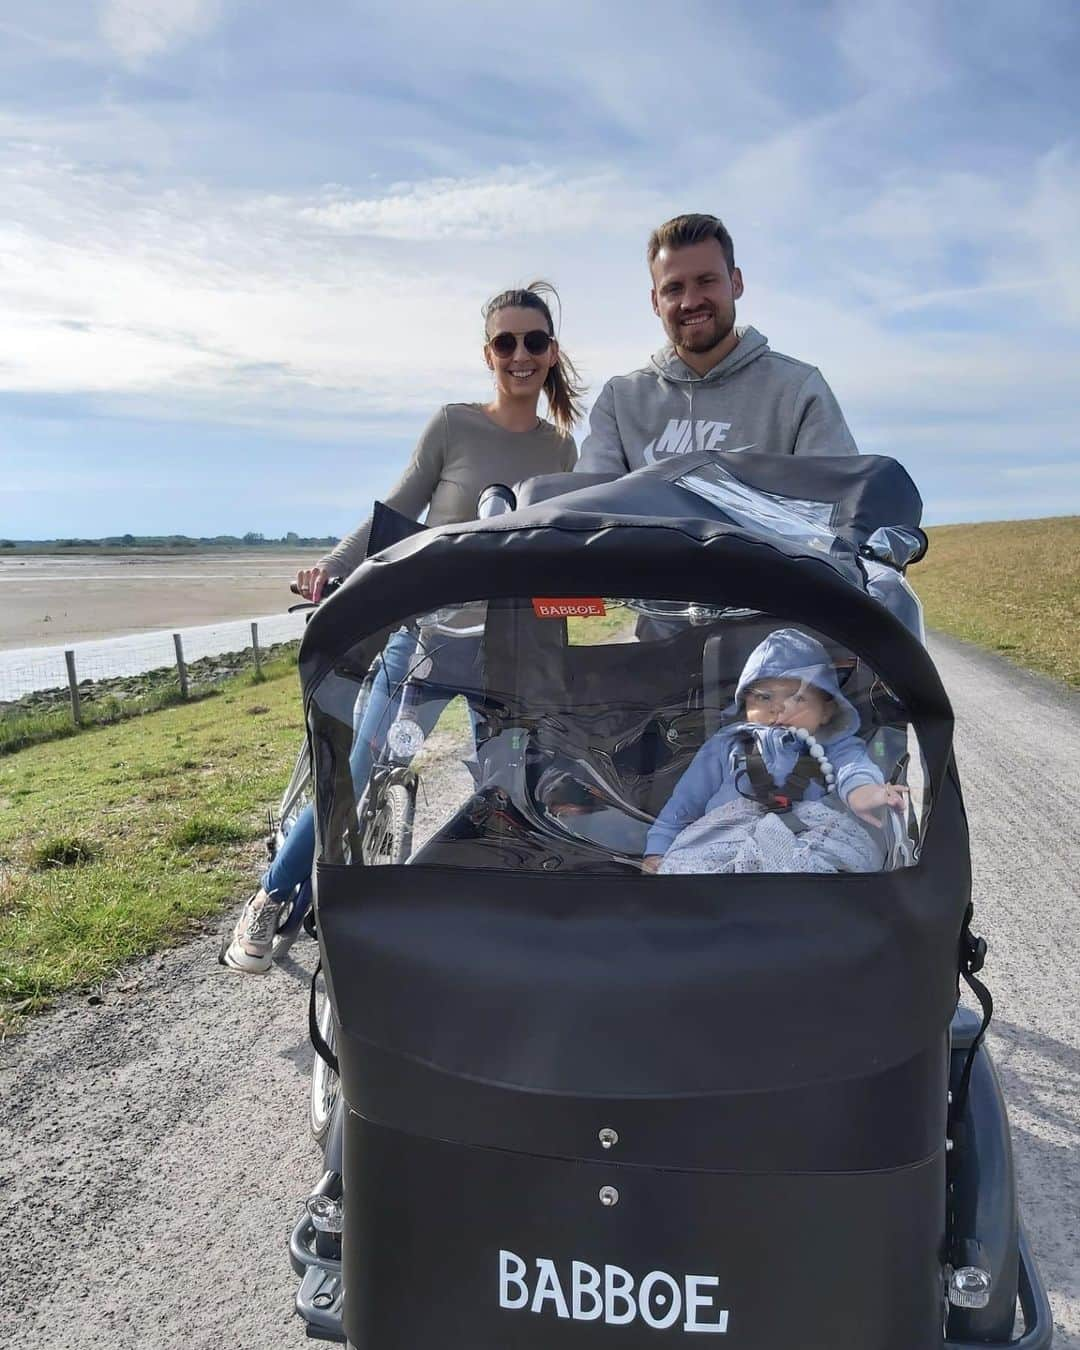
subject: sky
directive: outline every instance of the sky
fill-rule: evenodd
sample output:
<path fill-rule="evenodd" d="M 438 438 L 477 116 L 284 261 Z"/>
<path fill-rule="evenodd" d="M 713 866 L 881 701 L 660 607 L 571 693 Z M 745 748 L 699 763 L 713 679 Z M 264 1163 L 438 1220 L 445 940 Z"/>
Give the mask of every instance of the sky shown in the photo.
<path fill-rule="evenodd" d="M 485 399 L 491 381 L 481 359 L 483 300 L 506 286 L 548 277 L 562 294 L 561 341 L 597 395 L 605 379 L 640 366 L 663 339 L 650 305 L 644 246 L 651 227 L 684 210 L 717 213 L 730 228 L 747 289 L 738 311 L 781 351 L 818 365 L 837 394 L 861 450 L 898 457 L 921 486 L 928 523 L 1072 513 L 1080 510 L 1080 81 L 1080 8 L 1070 0 L 896 0 L 669 0 L 657 3 L 556 0 L 525 8 L 476 0 L 325 0 L 309 7 L 282 0 L 0 0 L 0 537 L 30 538 L 142 533 L 339 534 L 353 527 L 396 478 L 427 419 L 443 401 Z"/>

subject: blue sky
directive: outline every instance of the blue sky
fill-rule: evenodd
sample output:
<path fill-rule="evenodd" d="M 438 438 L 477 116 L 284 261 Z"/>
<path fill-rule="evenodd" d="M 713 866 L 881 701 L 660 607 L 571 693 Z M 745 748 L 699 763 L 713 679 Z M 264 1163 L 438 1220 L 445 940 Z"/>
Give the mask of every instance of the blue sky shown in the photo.
<path fill-rule="evenodd" d="M 563 298 L 562 340 L 596 393 L 606 377 L 636 367 L 661 343 L 642 254 L 649 228 L 681 210 L 716 211 L 732 230 L 747 289 L 738 314 L 784 351 L 822 367 L 863 450 L 898 456 L 921 485 L 930 522 L 1056 514 L 1079 511 L 1080 219 L 1080 8 L 1069 1 L 923 3 L 681 0 L 512 7 L 480 0 L 297 4 L 280 0 L 0 0 L 0 535 L 36 537 L 137 532 L 337 533 L 351 527 L 395 477 L 426 419 L 441 401 L 485 397 L 479 306 L 492 291 L 542 275 L 556 281 Z"/>

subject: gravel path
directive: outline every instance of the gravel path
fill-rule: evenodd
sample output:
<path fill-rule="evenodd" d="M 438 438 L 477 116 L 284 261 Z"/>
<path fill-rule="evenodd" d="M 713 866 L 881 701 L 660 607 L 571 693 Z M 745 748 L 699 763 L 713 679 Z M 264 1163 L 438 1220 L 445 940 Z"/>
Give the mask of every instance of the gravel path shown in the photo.
<path fill-rule="evenodd" d="M 986 975 L 996 1002 L 990 1043 L 1009 1107 L 1022 1212 L 1052 1303 L 1056 1325 L 1055 1347 L 1080 1348 L 1080 967 L 1077 962 L 1080 861 L 1080 696 L 957 641 L 938 637 L 930 646 L 952 700 L 957 719 L 956 752 L 971 829 L 977 928 L 989 941 Z"/>
<path fill-rule="evenodd" d="M 217 934 L 210 935 L 129 968 L 96 1005 L 73 999 L 0 1050 L 0 1116 L 5 1142 L 0 1167 L 0 1345 L 43 1350 L 173 1350 L 296 1350 L 306 1341 L 291 1308 L 295 1284 L 286 1255 L 287 1235 L 320 1168 L 305 1129 L 310 1052 L 306 1034 L 306 998 L 313 946 L 298 943 L 296 957 L 264 979 L 229 976 L 216 965 Z M 1023 1210 L 1054 1305 L 1058 1346 L 1080 1350 L 1080 980 L 1074 955 L 1080 851 L 1075 807 L 1080 756 L 1080 699 L 957 643 L 936 639 L 932 646 L 958 714 L 958 756 L 972 824 L 980 928 L 992 943 L 988 974 L 998 1006 L 992 1041 L 1010 1106 Z M 429 780 L 432 804 L 441 796 L 437 778 L 454 771 L 445 759 Z"/>

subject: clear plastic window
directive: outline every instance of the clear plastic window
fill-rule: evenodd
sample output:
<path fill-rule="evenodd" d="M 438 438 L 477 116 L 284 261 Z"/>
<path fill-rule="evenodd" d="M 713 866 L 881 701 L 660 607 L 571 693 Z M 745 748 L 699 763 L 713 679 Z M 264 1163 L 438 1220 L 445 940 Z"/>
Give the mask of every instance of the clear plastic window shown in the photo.
<path fill-rule="evenodd" d="M 751 610 L 724 609 L 689 601 L 594 597 L 478 601 L 418 616 L 393 633 L 366 680 L 350 659 L 315 692 L 313 727 L 318 765 L 321 856 L 325 861 L 363 865 L 398 863 L 561 872 L 741 873 L 879 871 L 915 863 L 929 807 L 920 752 L 904 708 L 866 663 L 807 627 Z"/>
<path fill-rule="evenodd" d="M 778 536 L 824 557 L 857 580 L 858 574 L 855 550 L 849 542 L 832 530 L 833 502 L 785 497 L 749 488 L 719 463 L 705 464 L 675 480 L 682 487 L 705 499 L 724 513 L 732 522 L 753 533 L 774 539 Z"/>

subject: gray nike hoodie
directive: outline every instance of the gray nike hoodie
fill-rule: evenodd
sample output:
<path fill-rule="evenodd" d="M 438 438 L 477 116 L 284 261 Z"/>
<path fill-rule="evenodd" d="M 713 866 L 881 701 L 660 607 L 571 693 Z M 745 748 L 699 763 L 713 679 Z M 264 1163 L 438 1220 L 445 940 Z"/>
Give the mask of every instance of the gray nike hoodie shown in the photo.
<path fill-rule="evenodd" d="M 576 466 L 577 471 L 623 473 L 680 454 L 704 450 L 738 450 L 807 455 L 843 455 L 859 453 L 834 395 L 817 368 L 771 350 L 765 337 L 750 326 L 740 330 L 738 345 L 705 376 L 698 376 L 667 346 L 651 358 L 649 366 L 606 382 L 590 414 L 590 428 Z"/>

